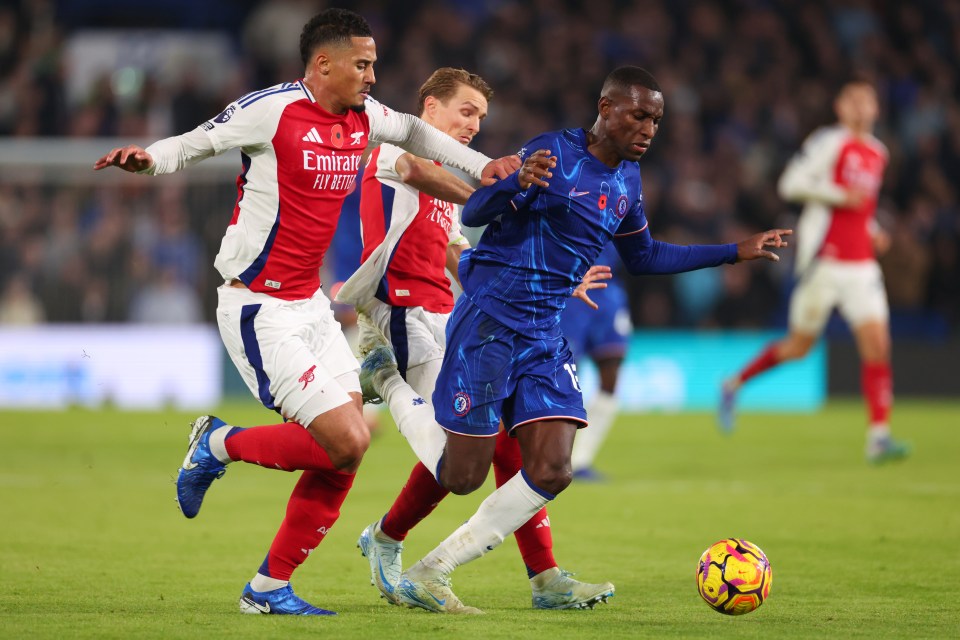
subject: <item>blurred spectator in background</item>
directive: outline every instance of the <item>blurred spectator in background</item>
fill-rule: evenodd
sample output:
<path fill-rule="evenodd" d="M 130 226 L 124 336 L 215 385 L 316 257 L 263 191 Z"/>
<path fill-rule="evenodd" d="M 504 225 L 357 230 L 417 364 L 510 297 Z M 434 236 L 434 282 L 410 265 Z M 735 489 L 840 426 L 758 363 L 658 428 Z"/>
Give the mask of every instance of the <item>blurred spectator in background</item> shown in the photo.
<path fill-rule="evenodd" d="M 139 323 L 170 324 L 188 324 L 202 321 L 203 317 L 199 297 L 195 289 L 189 286 L 180 279 L 175 267 L 170 266 L 151 273 L 150 279 L 137 291 L 133 298 L 130 311 L 130 320 Z"/>
<path fill-rule="evenodd" d="M 0 296 L 0 325 L 31 325 L 40 323 L 45 320 L 44 310 L 40 302 L 33 293 L 26 278 L 22 275 L 17 275 L 8 280 L 5 288 Z"/>
<path fill-rule="evenodd" d="M 441 64 L 476 70 L 498 87 L 497 106 L 476 142 L 478 150 L 497 157 L 535 131 L 577 122 L 588 125 L 604 70 L 626 63 L 649 67 L 661 81 L 669 107 L 665 137 L 644 160 L 645 207 L 665 240 L 716 243 L 732 232 L 791 225 L 799 210 L 778 200 L 774 184 L 790 155 L 811 130 L 831 120 L 831 96 L 853 73 L 866 74 L 878 86 L 883 116 L 876 132 L 892 152 L 883 192 L 884 222 L 894 241 L 883 263 L 890 290 L 895 334 L 904 311 L 916 333 L 942 335 L 938 327 L 960 325 L 960 208 L 954 176 L 960 175 L 960 0 L 916 0 L 910 3 L 716 0 L 504 0 L 482 3 L 459 0 L 412 0 L 402 3 L 367 0 L 361 8 L 378 35 L 377 98 L 409 112 L 419 79 Z M 114 0 L 25 0 L 0 2 L 0 137 L 166 136 L 190 128 L 251 88 L 299 78 L 298 44 L 288 28 L 329 4 L 321 0 L 156 1 L 145 7 Z M 4 183 L 0 166 L 0 281 L 18 272 L 42 300 L 48 321 L 129 320 L 131 288 L 139 285 L 123 268 L 132 246 L 143 251 L 153 271 L 175 262 L 179 280 L 200 293 L 205 318 L 211 321 L 214 306 L 200 287 L 215 274 L 208 268 L 227 220 L 221 214 L 237 195 L 221 188 L 150 185 L 114 204 L 123 220 L 95 222 L 99 206 L 84 185 L 68 189 Z M 762 265 L 727 277 L 632 278 L 627 281 L 636 326 L 746 327 L 783 326 L 789 282 L 782 267 Z M 172 48 L 161 66 L 137 45 L 112 53 L 115 63 L 71 92 L 78 64 L 100 58 L 104 51 L 65 54 L 90 28 L 177 29 L 179 34 L 202 33 L 201 43 L 221 37 L 232 47 L 214 78 L 183 51 Z M 62 266 L 77 257 L 94 276 L 79 281 Z M 132 206 L 162 220 L 155 230 L 129 218 Z M 42 293 L 46 287 L 92 287 L 95 292 L 68 292 L 61 301 Z M 33 254 L 35 233 L 47 238 L 39 260 Z M 129 36 L 134 45 L 144 32 Z M 86 303 L 68 303 L 76 295 Z"/>

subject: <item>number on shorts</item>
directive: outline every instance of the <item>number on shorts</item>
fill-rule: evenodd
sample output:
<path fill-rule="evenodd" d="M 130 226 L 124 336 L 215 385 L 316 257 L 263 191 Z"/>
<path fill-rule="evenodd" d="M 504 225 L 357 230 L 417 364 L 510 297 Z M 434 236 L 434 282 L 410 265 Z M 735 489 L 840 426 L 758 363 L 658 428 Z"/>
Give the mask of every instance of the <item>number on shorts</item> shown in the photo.
<path fill-rule="evenodd" d="M 574 364 L 567 363 L 563 365 L 565 370 L 569 373 L 573 386 L 577 392 L 582 392 L 576 372 L 576 365 Z"/>

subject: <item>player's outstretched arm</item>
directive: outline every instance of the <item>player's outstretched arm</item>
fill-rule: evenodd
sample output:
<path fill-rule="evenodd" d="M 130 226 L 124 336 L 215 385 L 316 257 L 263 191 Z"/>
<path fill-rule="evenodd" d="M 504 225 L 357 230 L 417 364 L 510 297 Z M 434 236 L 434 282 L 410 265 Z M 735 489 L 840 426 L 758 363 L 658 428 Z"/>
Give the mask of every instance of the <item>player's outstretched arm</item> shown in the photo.
<path fill-rule="evenodd" d="M 445 165 L 452 166 L 462 170 L 484 183 L 492 181 L 494 177 L 502 179 L 514 171 L 519 164 L 519 159 L 515 157 L 507 157 L 494 160 L 463 145 L 419 118 L 412 115 L 393 111 L 368 97 L 366 108 L 370 129 L 370 142 L 388 142 L 396 145 L 417 157 L 438 161 Z"/>
<path fill-rule="evenodd" d="M 775 262 L 780 260 L 778 255 L 766 248 L 779 248 L 788 246 L 787 240 L 783 240 L 783 236 L 791 235 L 793 231 L 789 229 L 773 229 L 755 235 L 737 244 L 737 262 L 762 258 Z"/>
<path fill-rule="evenodd" d="M 117 166 L 126 171 L 157 175 L 175 172 L 213 156 L 217 153 L 212 140 L 199 126 L 190 132 L 156 141 L 146 149 L 133 145 L 113 149 L 95 162 L 94 169 L 99 170 L 109 166 Z"/>
<path fill-rule="evenodd" d="M 550 155 L 550 151 L 541 149 L 529 155 L 517 171 L 501 180 L 478 189 L 468 200 L 461 213 L 461 219 L 464 226 L 477 227 L 486 225 L 502 214 L 516 209 L 511 201 L 517 194 L 526 191 L 532 186 L 544 188 L 550 185 L 547 181 L 552 175 L 551 169 L 556 166 L 556 157 Z"/>
<path fill-rule="evenodd" d="M 588 295 L 589 290 L 607 288 L 607 284 L 603 280 L 611 279 L 613 276 L 611 267 L 603 265 L 593 265 L 584 276 L 581 282 L 572 293 L 571 297 L 579 299 L 596 311 L 599 307 Z"/>
<path fill-rule="evenodd" d="M 395 164 L 395 168 L 402 181 L 417 190 L 435 198 L 461 205 L 465 203 L 475 189 L 456 176 L 433 163 L 405 152 L 398 158 Z"/>
<path fill-rule="evenodd" d="M 136 145 L 131 144 L 124 147 L 114 148 L 95 162 L 94 166 L 94 170 L 101 170 L 107 167 L 116 166 L 128 172 L 134 172 L 142 171 L 151 167 L 154 162 L 152 156 L 144 149 Z"/>

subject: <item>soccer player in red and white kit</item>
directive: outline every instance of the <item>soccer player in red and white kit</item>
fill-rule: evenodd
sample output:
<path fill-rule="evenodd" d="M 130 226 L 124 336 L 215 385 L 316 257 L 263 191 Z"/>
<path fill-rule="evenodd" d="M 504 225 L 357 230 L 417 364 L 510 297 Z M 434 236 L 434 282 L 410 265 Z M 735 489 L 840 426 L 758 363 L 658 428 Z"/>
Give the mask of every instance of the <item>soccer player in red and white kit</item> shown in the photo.
<path fill-rule="evenodd" d="M 456 205 L 464 203 L 474 189 L 435 163 L 418 158 L 393 145 L 383 144 L 372 153 L 362 180 L 360 208 L 364 239 L 363 264 L 338 292 L 337 301 L 356 305 L 360 316 L 374 326 L 360 324 L 360 346 L 380 344 L 385 336 L 396 355 L 399 371 L 425 404 L 432 397 L 446 345 L 445 326 L 455 302 L 445 268 L 456 278 L 461 252 L 470 247 L 461 232 Z M 395 588 L 402 571 L 401 551 L 406 535 L 448 495 L 422 463 L 417 463 L 397 499 L 383 518 L 365 528 L 357 544 L 369 561 L 372 581 L 389 602 L 398 604 Z M 611 583 L 591 584 L 578 581 L 559 568 L 553 556 L 550 522 L 545 507 L 514 533 L 532 585 L 534 608 L 552 609 L 591 607 L 614 593 Z M 467 146 L 479 131 L 493 93 L 485 80 L 462 69 L 442 68 L 435 71 L 419 90 L 420 118 Z M 492 464 L 498 486 L 518 473 L 522 465 L 519 442 L 500 430 Z M 450 596 L 442 606 L 447 613 L 469 613 L 479 611 Z"/>
<path fill-rule="evenodd" d="M 889 311 L 881 270 L 875 258 L 875 248 L 882 248 L 887 239 L 874 218 L 888 153 L 884 145 L 871 134 L 880 112 L 875 87 L 859 79 L 845 84 L 834 101 L 838 124 L 816 130 L 806 140 L 800 152 L 793 157 L 779 181 L 778 190 L 785 200 L 804 203 L 797 234 L 796 285 L 790 303 L 788 336 L 768 346 L 757 358 L 723 384 L 720 414 L 721 426 L 729 432 L 733 427 L 735 398 L 739 388 L 753 377 L 781 363 L 805 356 L 820 336 L 834 306 L 851 327 L 862 362 L 862 388 L 870 417 L 865 456 L 874 463 L 907 457 L 910 447 L 891 437 L 889 423 L 893 395 L 890 350 Z"/>
<path fill-rule="evenodd" d="M 436 159 L 486 181 L 509 175 L 520 163 L 515 156 L 493 161 L 467 148 L 413 116 L 392 111 L 370 98 L 376 49 L 368 23 L 356 13 L 332 8 L 307 21 L 299 40 L 305 71 L 303 79 L 247 94 L 193 131 L 157 142 L 144 149 L 133 145 L 114 149 L 95 162 L 94 169 L 116 166 L 127 171 L 156 175 L 172 172 L 239 146 L 243 169 L 237 180 L 238 198 L 214 265 L 225 280 L 219 291 L 217 318 L 224 344 L 254 396 L 289 422 L 243 429 L 206 415 L 193 422 L 187 454 L 177 480 L 177 501 L 185 516 L 194 518 L 211 483 L 225 473 L 227 463 L 240 460 L 272 469 L 304 470 L 289 500 L 285 518 L 257 574 L 243 589 L 239 606 L 244 613 L 331 615 L 299 598 L 288 584 L 292 573 L 320 543 L 335 522 L 371 436 L 362 416 L 358 366 L 320 286 L 319 270 L 337 224 L 342 202 L 354 183 L 362 153 L 370 142 L 392 142 L 419 156 Z"/>

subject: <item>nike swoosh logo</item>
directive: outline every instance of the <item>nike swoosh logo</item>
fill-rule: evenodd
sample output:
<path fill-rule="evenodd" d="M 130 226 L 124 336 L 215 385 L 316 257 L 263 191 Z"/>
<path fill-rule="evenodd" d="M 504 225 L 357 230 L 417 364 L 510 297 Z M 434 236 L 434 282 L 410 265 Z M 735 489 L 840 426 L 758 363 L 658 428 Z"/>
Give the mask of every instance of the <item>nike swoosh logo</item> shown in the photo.
<path fill-rule="evenodd" d="M 271 612 L 269 601 L 263 605 L 258 604 L 249 597 L 247 596 L 243 597 L 244 602 L 248 604 L 261 612 L 261 613 L 268 614 Z"/>
<path fill-rule="evenodd" d="M 585 195 L 587 195 L 591 192 L 587 191 L 576 191 L 576 190 L 572 188 L 569 193 L 569 197 L 574 198 Z"/>
<path fill-rule="evenodd" d="M 428 592 L 428 594 L 437 604 L 441 606 L 445 606 L 446 599 L 441 600 L 441 599 L 436 598 L 433 594 Z"/>
<path fill-rule="evenodd" d="M 387 588 L 390 593 L 393 593 L 395 589 L 394 585 L 391 584 L 385 575 L 382 564 L 378 558 L 378 570 L 380 574 L 381 579 L 383 583 Z"/>

